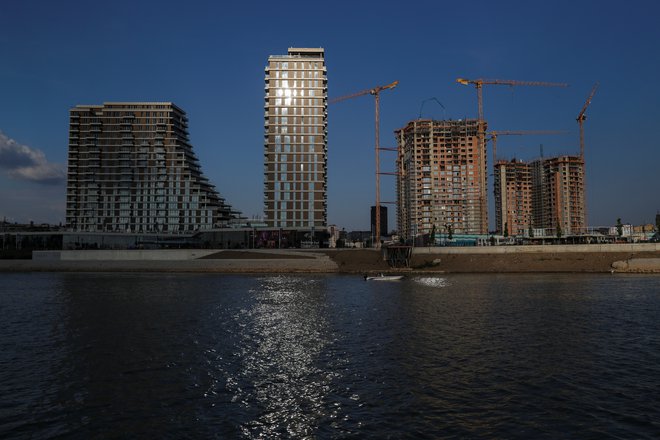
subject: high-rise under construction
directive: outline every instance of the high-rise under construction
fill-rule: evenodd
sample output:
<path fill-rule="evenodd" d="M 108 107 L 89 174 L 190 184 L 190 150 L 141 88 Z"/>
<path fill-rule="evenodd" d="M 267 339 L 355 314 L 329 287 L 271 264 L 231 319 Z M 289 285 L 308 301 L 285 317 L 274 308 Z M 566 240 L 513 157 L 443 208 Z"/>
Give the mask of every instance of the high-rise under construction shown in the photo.
<path fill-rule="evenodd" d="M 539 159 L 532 162 L 533 182 L 532 205 L 535 227 L 560 229 L 563 235 L 574 235 L 584 233 L 586 228 L 585 213 L 584 162 L 580 156 L 573 155 L 562 155 L 553 157 Z"/>
<path fill-rule="evenodd" d="M 529 163 L 515 159 L 509 160 L 500 160 L 495 163 L 494 168 L 495 218 L 497 231 L 507 235 L 523 235 L 534 223 L 532 216 L 532 168 Z"/>
<path fill-rule="evenodd" d="M 294 228 L 305 228 L 324 227 L 327 223 L 327 82 L 323 48 L 289 48 L 287 55 L 273 55 L 269 57 L 265 72 L 265 134 L 264 157 L 264 204 L 265 220 L 269 227 Z"/>
<path fill-rule="evenodd" d="M 419 119 L 410 122 L 404 127 L 395 131 L 398 144 L 397 213 L 400 234 L 407 239 L 436 231 L 441 232 L 450 229 L 453 233 L 474 235 L 487 234 L 487 169 L 485 149 L 479 141 L 479 123 L 477 119 L 439 121 L 427 119 Z"/>
<path fill-rule="evenodd" d="M 585 217 L 584 172 L 584 162 L 579 156 L 563 155 L 549 158 L 542 158 L 529 162 L 514 160 L 510 161 L 500 160 L 495 164 L 494 182 L 497 231 L 511 235 L 524 235 L 530 228 L 552 230 L 553 234 L 574 235 L 584 233 L 586 225 Z"/>

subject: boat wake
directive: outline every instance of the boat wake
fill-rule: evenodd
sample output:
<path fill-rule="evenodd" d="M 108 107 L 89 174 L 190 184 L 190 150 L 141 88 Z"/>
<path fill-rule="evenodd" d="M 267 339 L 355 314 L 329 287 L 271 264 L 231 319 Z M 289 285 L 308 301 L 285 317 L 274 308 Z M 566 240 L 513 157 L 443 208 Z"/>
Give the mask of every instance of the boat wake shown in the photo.
<path fill-rule="evenodd" d="M 446 278 L 438 277 L 418 277 L 413 279 L 415 282 L 430 287 L 441 288 L 449 286 L 449 282 Z"/>

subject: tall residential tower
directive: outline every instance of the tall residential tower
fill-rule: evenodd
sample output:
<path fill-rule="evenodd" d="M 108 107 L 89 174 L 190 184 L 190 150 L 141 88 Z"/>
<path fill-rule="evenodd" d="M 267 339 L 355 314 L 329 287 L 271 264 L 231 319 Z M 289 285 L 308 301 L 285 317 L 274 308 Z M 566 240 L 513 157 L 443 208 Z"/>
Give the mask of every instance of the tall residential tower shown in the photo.
<path fill-rule="evenodd" d="M 407 240 L 419 235 L 431 233 L 434 229 L 440 232 L 450 228 L 456 234 L 487 234 L 486 171 L 485 149 L 479 145 L 477 119 L 439 121 L 426 119 L 410 121 L 405 127 L 395 131 L 398 142 L 397 212 L 399 232 Z"/>
<path fill-rule="evenodd" d="M 324 227 L 327 223 L 327 79 L 323 48 L 289 48 L 287 55 L 274 55 L 269 57 L 265 72 L 265 135 L 264 158 L 264 202 L 265 222 L 271 227 L 310 229 L 316 227 Z"/>
<path fill-rule="evenodd" d="M 123 102 L 98 105 L 80 105 L 70 110 L 66 220 L 67 226 L 76 231 L 102 231 L 146 233 L 180 233 L 225 226 L 238 217 L 203 174 L 188 138 L 188 120 L 184 111 L 171 102 Z"/>
<path fill-rule="evenodd" d="M 505 235 L 522 236 L 534 225 L 532 206 L 532 169 L 529 163 L 520 160 L 514 159 L 510 161 L 499 160 L 494 165 L 495 218 L 497 231 Z"/>
<path fill-rule="evenodd" d="M 531 164 L 533 175 L 532 207 L 535 226 L 545 228 L 561 228 L 563 235 L 574 235 L 586 233 L 585 208 L 584 162 L 580 156 L 567 155 L 535 160 Z"/>
<path fill-rule="evenodd" d="M 508 161 L 500 160 L 495 165 L 495 179 L 494 184 L 496 215 L 496 227 L 498 232 L 521 236 L 525 235 L 529 229 L 544 228 L 546 232 L 553 231 L 552 236 L 560 229 L 563 235 L 573 235 L 584 234 L 586 230 L 584 196 L 584 163 L 579 156 L 565 155 L 547 158 L 542 158 L 529 162 L 517 160 Z"/>

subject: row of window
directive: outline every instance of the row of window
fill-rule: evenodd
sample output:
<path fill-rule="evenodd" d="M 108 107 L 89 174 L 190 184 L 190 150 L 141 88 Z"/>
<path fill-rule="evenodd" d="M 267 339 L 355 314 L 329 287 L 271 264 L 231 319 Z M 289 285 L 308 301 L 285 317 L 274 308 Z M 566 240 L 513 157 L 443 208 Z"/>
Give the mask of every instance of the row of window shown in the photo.
<path fill-rule="evenodd" d="M 313 135 L 306 135 L 308 136 L 300 135 L 294 135 L 292 136 L 287 134 L 283 135 L 277 134 L 272 137 L 273 142 L 277 146 L 283 143 L 286 145 L 292 144 L 302 144 L 306 143 L 313 144 L 317 142 L 317 137 Z M 310 151 L 313 146 L 309 145 Z M 293 146 L 296 147 L 296 145 Z"/>
<path fill-rule="evenodd" d="M 315 80 L 284 80 L 273 80 L 271 85 L 269 82 L 269 87 L 277 88 L 276 92 L 276 96 L 299 96 L 292 93 L 299 91 L 297 90 L 300 89 L 300 96 L 305 96 L 304 93 L 307 88 L 308 92 L 308 96 L 314 96 L 312 88 L 319 88 L 323 86 L 323 81 Z M 279 92 L 291 92 L 291 94 L 281 94 Z"/>
<path fill-rule="evenodd" d="M 322 100 L 316 99 L 303 98 L 293 97 L 280 97 L 270 101 L 272 101 L 271 105 L 280 106 L 284 105 L 290 107 L 302 107 L 307 106 L 306 110 L 306 114 L 313 115 L 311 114 L 318 115 L 323 114 L 324 110 L 323 105 L 319 102 Z M 320 97 L 320 93 L 316 95 Z M 309 96 L 315 96 L 312 94 Z"/>
<path fill-rule="evenodd" d="M 284 79 L 292 78 L 295 79 L 317 79 L 322 77 L 320 70 L 314 69 L 316 70 L 296 70 L 290 71 L 274 70 L 270 76 L 271 76 L 277 79 L 281 78 Z"/>
<path fill-rule="evenodd" d="M 294 125 L 290 126 L 284 125 L 280 126 L 276 125 L 272 125 L 268 128 L 270 133 L 293 134 L 299 134 L 303 135 L 308 134 L 321 134 L 325 132 L 325 127 L 317 125 L 311 126 L 298 126 Z"/>
<path fill-rule="evenodd" d="M 312 162 L 280 162 L 275 165 L 274 170 L 268 170 L 271 172 L 290 172 L 295 173 L 298 171 L 301 173 L 306 172 L 304 171 L 311 172 L 322 171 L 322 167 L 314 161 Z M 316 155 L 313 155 L 314 159 L 316 159 Z M 304 154 L 299 156 L 305 156 Z"/>
<path fill-rule="evenodd" d="M 324 67 L 324 63 L 321 61 L 304 61 L 306 62 L 298 61 L 294 62 L 286 61 L 280 61 L 274 62 L 274 61 L 270 63 L 270 69 L 318 69 Z"/>
<path fill-rule="evenodd" d="M 268 121 L 268 125 L 285 125 L 290 124 L 294 125 L 317 126 L 324 128 L 325 124 L 321 117 L 290 116 L 281 116 L 275 115 L 273 116 L 269 116 Z"/>

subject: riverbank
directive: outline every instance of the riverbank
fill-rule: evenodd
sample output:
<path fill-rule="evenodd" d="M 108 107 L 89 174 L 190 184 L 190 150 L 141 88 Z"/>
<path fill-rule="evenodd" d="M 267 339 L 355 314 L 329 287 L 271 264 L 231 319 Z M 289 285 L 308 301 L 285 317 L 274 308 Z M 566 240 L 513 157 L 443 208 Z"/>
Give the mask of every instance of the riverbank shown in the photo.
<path fill-rule="evenodd" d="M 615 245 L 595 246 L 582 245 L 550 246 L 469 247 L 463 248 L 415 248 L 412 253 L 409 271 L 424 273 L 549 273 L 609 273 L 613 272 L 632 273 L 660 273 L 660 245 L 632 244 L 619 247 Z M 390 269 L 380 255 L 374 251 L 366 250 L 350 252 L 344 252 L 340 250 L 327 250 L 326 252 L 337 264 L 340 272 L 352 273 L 382 271 L 397 272 L 397 269 Z"/>
<path fill-rule="evenodd" d="M 526 246 L 455 248 L 414 248 L 409 268 L 390 268 L 382 251 L 369 249 L 346 249 L 282 250 L 265 249 L 247 250 L 132 250 L 35 251 L 31 260 L 0 260 L 0 272 L 28 271 L 109 272 L 206 272 L 229 273 L 360 273 L 386 272 L 403 273 L 409 272 L 430 273 L 606 273 L 614 272 L 631 273 L 660 273 L 660 244 L 627 244 L 621 245 Z"/>

